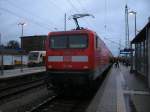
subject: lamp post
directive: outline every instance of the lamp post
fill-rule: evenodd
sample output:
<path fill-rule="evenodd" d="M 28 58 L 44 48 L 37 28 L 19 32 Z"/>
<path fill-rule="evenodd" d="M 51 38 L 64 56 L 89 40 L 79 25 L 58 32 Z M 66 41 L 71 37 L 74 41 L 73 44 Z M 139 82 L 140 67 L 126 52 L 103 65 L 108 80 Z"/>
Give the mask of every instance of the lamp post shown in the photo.
<path fill-rule="evenodd" d="M 21 36 L 23 36 L 23 33 L 24 29 L 23 29 L 26 24 L 25 22 L 21 22 L 17 25 L 21 25 L 21 31 L 22 29 Z"/>
<path fill-rule="evenodd" d="M 134 26 L 135 24 L 135 38 L 136 36 L 136 30 L 137 32 L 136 23 L 136 16 L 137 12 L 135 11 L 130 11 L 129 14 L 134 15 L 135 19 L 134 23 L 135 22 Z"/>
<path fill-rule="evenodd" d="M 23 37 L 23 33 L 24 29 L 23 30 L 25 24 L 26 26 L 26 23 L 24 22 L 19 22 L 21 23 L 17 24 L 21 26 L 21 37 Z M 21 67 L 20 71 L 23 72 L 23 60 L 22 51 L 21 53 Z"/>
<path fill-rule="evenodd" d="M 64 31 L 66 31 L 66 18 L 67 16 L 65 12 L 64 19 Z"/>
<path fill-rule="evenodd" d="M 135 34 L 135 38 L 136 36 L 136 30 L 137 32 L 136 23 L 136 16 L 137 12 L 135 11 L 130 11 L 129 14 L 134 15 L 134 23 L 135 21 L 134 25 L 135 33 L 134 31 Z M 131 51 L 131 57 L 132 63 L 131 64 L 131 68 L 130 72 L 133 72 L 133 62 L 134 64 L 133 59 L 133 51 Z M 132 50 L 132 44 L 130 45 L 131 47 Z"/>

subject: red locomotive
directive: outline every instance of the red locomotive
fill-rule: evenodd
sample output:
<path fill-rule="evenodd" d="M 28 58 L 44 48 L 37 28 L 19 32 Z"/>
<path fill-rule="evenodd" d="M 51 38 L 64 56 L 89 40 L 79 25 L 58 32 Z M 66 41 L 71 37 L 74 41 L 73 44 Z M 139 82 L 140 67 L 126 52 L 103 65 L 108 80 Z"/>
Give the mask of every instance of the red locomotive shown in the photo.
<path fill-rule="evenodd" d="M 46 68 L 48 75 L 47 84 L 48 86 L 50 82 L 53 86 L 53 87 L 60 88 L 72 85 L 85 85 L 87 86 L 93 84 L 96 80 L 97 78 L 101 76 L 102 72 L 108 68 L 110 64 L 110 58 L 112 55 L 111 53 L 105 44 L 98 36 L 96 33 L 90 30 L 84 29 L 79 26 L 77 19 L 83 17 L 88 16 L 92 16 L 88 14 L 74 14 L 76 15 L 72 15 L 72 20 L 73 18 L 76 24 L 76 30 L 69 31 L 51 32 L 48 35 L 46 42 Z"/>
<path fill-rule="evenodd" d="M 101 73 L 109 67 L 110 63 L 110 58 L 112 55 L 111 53 L 105 44 L 98 36 L 96 33 L 90 30 L 85 29 L 81 29 L 79 30 L 66 31 L 54 32 L 50 32 L 46 41 L 46 69 L 50 79 L 51 83 L 55 86 L 60 86 L 58 87 L 65 85 L 75 84 L 79 85 L 86 84 L 95 80 L 99 77 L 100 77 Z"/>

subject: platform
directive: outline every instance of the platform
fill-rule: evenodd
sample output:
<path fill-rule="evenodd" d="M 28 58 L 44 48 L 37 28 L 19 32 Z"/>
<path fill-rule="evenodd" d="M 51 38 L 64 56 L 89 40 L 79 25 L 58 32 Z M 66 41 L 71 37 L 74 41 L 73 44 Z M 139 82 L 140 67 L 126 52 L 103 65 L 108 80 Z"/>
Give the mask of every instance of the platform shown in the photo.
<path fill-rule="evenodd" d="M 45 67 L 34 67 L 30 68 L 23 68 L 23 69 L 22 73 L 20 69 L 18 69 L 4 70 L 4 72 L 2 75 L 0 72 L 0 81 L 2 79 L 6 79 L 14 77 L 18 77 L 27 75 L 32 74 L 45 72 L 46 71 Z"/>
<path fill-rule="evenodd" d="M 106 79 L 102 85 L 99 89 L 93 100 L 89 106 L 87 110 L 87 112 L 134 112 L 150 112 L 150 105 L 149 107 L 150 101 L 150 91 L 147 86 L 145 81 L 140 77 L 135 74 L 130 74 L 130 68 L 128 67 L 126 67 L 120 64 L 120 68 L 118 68 L 112 67 L 107 76 Z"/>

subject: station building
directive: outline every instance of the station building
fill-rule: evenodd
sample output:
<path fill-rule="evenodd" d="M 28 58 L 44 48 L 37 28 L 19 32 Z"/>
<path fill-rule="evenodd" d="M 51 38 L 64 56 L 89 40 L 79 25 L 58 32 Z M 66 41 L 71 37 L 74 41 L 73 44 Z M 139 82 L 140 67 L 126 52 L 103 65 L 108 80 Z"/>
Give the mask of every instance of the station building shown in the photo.
<path fill-rule="evenodd" d="M 37 35 L 35 36 L 25 36 L 21 37 L 21 48 L 27 52 L 28 53 L 30 51 L 41 51 L 45 50 L 45 42 L 47 35 Z"/>
<path fill-rule="evenodd" d="M 143 78 L 145 78 L 147 82 L 149 87 L 150 87 L 150 20 L 145 26 L 136 36 L 131 42 L 131 45 L 134 46 L 135 52 L 134 50 L 133 57 L 133 66 L 132 64 L 133 70 L 135 70 L 135 72 L 143 76 L 145 77 Z"/>

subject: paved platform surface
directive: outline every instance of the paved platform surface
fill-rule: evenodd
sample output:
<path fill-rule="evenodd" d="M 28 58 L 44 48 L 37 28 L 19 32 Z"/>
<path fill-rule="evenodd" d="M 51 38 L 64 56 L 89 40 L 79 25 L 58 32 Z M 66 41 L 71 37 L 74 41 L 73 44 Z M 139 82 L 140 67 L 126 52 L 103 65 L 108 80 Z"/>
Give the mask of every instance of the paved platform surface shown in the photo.
<path fill-rule="evenodd" d="M 133 109 L 137 112 L 150 112 L 150 90 L 147 85 L 145 80 L 140 77 L 142 76 L 138 75 L 129 73 L 129 68 L 127 68 L 123 66 L 122 65 L 121 70 L 122 71 L 125 81 L 126 85 L 125 87 L 125 91 L 124 93 L 128 95 L 129 97 L 130 95 L 130 99 L 132 103 L 132 105 L 133 105 L 135 109 Z"/>
<path fill-rule="evenodd" d="M 22 73 L 20 69 L 18 69 L 4 70 L 4 72 L 2 75 L 0 72 L 0 79 L 4 79 L 8 78 L 21 76 L 30 74 L 37 73 L 45 72 L 46 71 L 45 67 L 33 67 L 31 68 L 23 68 L 23 69 Z"/>
<path fill-rule="evenodd" d="M 89 109 L 88 107 L 87 112 L 150 112 L 150 91 L 147 86 L 145 81 L 138 76 L 134 74 L 130 74 L 130 68 L 128 67 L 126 67 L 120 64 L 120 68 L 118 68 L 112 67 L 107 76 L 106 79 L 98 91 L 93 100 L 89 106 Z"/>

